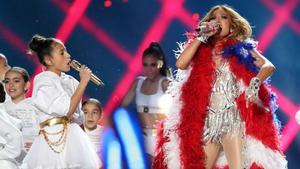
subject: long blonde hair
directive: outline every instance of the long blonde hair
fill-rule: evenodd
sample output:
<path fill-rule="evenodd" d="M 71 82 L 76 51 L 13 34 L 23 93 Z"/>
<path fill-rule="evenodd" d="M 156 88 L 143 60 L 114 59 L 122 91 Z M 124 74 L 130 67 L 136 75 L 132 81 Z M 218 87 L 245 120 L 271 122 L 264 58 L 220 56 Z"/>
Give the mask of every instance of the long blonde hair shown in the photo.
<path fill-rule="evenodd" d="M 215 11 L 218 9 L 223 9 L 230 17 L 230 24 L 231 28 L 233 31 L 230 35 L 230 37 L 242 41 L 247 39 L 251 37 L 252 35 L 252 29 L 248 21 L 244 18 L 237 12 L 231 7 L 227 5 L 217 5 L 213 7 L 212 7 L 208 13 L 200 20 L 199 24 L 203 22 L 209 22 L 211 19 L 213 15 L 214 11 Z"/>

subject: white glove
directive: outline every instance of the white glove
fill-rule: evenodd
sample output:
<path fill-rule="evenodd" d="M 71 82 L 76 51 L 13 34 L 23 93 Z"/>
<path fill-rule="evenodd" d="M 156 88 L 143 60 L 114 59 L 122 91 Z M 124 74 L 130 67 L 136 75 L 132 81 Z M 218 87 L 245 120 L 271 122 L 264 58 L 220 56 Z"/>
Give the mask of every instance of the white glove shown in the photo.
<path fill-rule="evenodd" d="M 253 78 L 252 78 L 248 87 L 245 91 L 246 101 L 246 107 L 248 107 L 248 102 L 251 101 L 249 102 L 254 102 L 258 100 L 258 96 L 259 88 L 261 84 L 261 82 L 259 78 L 255 77 Z"/>
<path fill-rule="evenodd" d="M 256 78 L 258 77 L 253 77 L 255 78 L 252 78 L 248 87 L 245 91 L 246 97 L 246 99 L 248 99 L 252 97 L 258 98 L 259 86 L 260 88 L 261 83 L 260 79 Z"/>

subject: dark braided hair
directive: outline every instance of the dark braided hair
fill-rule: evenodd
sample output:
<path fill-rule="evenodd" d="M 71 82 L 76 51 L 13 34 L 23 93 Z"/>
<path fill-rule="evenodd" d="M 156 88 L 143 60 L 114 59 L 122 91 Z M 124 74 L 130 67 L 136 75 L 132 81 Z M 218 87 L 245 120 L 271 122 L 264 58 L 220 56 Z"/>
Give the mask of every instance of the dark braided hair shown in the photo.
<path fill-rule="evenodd" d="M 160 74 L 164 76 L 170 77 L 171 75 L 170 69 L 168 68 L 165 57 L 164 53 L 161 47 L 158 42 L 151 42 L 148 48 L 144 50 L 143 54 L 143 58 L 150 55 L 156 57 L 159 61 L 160 59 L 163 63 L 163 64 L 160 70 Z"/>

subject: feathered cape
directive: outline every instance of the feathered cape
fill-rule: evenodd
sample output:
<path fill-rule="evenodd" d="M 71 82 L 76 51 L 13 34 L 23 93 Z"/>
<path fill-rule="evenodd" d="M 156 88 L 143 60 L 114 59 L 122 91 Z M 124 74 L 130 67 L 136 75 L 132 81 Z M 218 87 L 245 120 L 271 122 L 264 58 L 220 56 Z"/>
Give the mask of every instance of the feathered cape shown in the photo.
<path fill-rule="evenodd" d="M 178 70 L 176 80 L 173 81 L 169 89 L 170 94 L 173 95 L 174 101 L 173 105 L 167 120 L 159 127 L 156 154 L 154 160 L 153 169 L 200 169 L 205 168 L 205 154 L 203 148 L 203 140 L 202 142 L 203 129 L 207 113 L 206 109 L 209 103 L 215 69 L 212 57 L 212 45 L 206 44 L 200 46 L 192 62 L 191 67 L 187 70 Z M 273 115 L 277 107 L 274 100 L 275 98 L 269 89 L 267 83 L 263 83 L 260 88 L 259 93 L 259 97 L 264 106 L 259 106 L 253 103 L 246 109 L 246 102 L 244 93 L 239 96 L 236 100 L 242 120 L 245 121 L 246 133 L 244 156 L 244 162 L 247 168 L 256 169 L 254 168 L 277 169 L 287 168 L 287 162 L 279 147 L 279 136 L 278 129 L 274 121 Z M 252 77 L 256 76 L 259 69 L 253 64 L 254 59 L 249 51 L 256 47 L 255 43 L 249 41 L 241 42 L 233 40 L 227 40 L 223 45 L 223 57 L 228 60 L 231 70 L 235 75 L 243 84 L 248 85 Z M 226 168 L 228 165 L 224 153 L 221 153 L 215 166 L 217 168 Z M 181 49 L 185 48 L 181 46 Z"/>

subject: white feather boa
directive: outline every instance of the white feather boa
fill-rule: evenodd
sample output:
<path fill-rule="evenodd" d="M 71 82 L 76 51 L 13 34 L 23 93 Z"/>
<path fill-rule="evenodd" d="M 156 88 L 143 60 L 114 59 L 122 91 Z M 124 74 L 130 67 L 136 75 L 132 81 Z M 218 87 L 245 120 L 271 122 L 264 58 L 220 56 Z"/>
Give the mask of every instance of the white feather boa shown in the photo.
<path fill-rule="evenodd" d="M 249 169 L 253 163 L 255 163 L 260 166 L 261 166 L 266 169 L 286 169 L 287 167 L 287 161 L 284 156 L 280 152 L 276 151 L 273 150 L 263 145 L 262 142 L 250 136 L 246 136 L 244 144 L 243 156 L 244 166 L 245 168 Z M 220 154 L 218 159 L 216 165 L 218 168 L 222 168 L 228 165 L 228 163 L 226 159 L 224 151 L 223 150 Z"/>
<path fill-rule="evenodd" d="M 180 99 L 182 86 L 187 80 L 190 74 L 191 70 L 191 66 L 186 69 L 187 70 L 182 70 L 178 69 L 175 75 L 175 77 L 170 83 L 168 88 L 167 93 L 171 95 L 173 99 L 172 101 L 172 105 L 168 115 L 167 114 L 167 119 L 164 124 L 164 137 L 168 137 L 169 138 L 169 142 L 168 142 L 163 145 L 163 149 L 165 153 L 165 156 L 164 161 L 170 169 L 179 169 L 181 168 L 180 159 L 180 146 L 179 148 L 180 143 L 179 142 L 180 140 L 176 131 L 181 118 L 180 113 L 180 111 L 182 107 L 182 103 Z M 185 47 L 185 43 L 177 43 L 178 47 L 176 51 L 174 51 L 176 58 L 178 58 Z"/>

